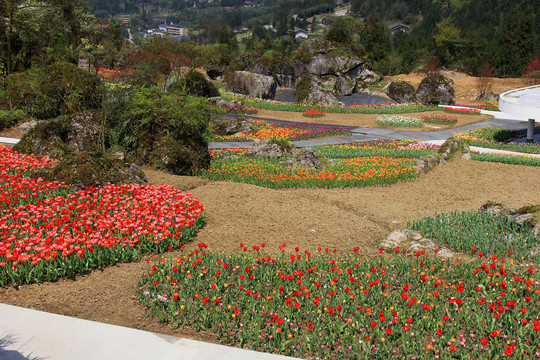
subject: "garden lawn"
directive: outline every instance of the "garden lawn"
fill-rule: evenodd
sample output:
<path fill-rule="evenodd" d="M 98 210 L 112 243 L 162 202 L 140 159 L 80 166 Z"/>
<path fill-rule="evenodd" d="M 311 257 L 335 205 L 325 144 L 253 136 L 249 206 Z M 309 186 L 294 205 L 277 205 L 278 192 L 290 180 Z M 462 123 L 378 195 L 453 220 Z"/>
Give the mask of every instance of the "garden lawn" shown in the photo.
<path fill-rule="evenodd" d="M 259 110 L 257 117 L 269 119 L 273 119 L 286 121 L 319 124 L 323 123 L 329 125 L 367 127 L 397 129 L 403 130 L 403 128 L 389 127 L 378 125 L 376 119 L 382 115 L 378 114 L 350 114 L 328 113 L 322 118 L 307 118 L 298 112 L 277 111 L 267 110 Z M 418 128 L 407 128 L 407 131 L 419 131 L 423 132 L 448 129 L 486 121 L 493 117 L 489 115 L 482 115 L 451 114 L 451 116 L 458 119 L 457 123 L 452 125 L 441 125 L 435 124 Z M 442 111 L 429 111 L 431 112 L 413 113 L 406 114 L 406 116 L 420 118 L 431 114 L 449 116 L 449 113 Z"/>

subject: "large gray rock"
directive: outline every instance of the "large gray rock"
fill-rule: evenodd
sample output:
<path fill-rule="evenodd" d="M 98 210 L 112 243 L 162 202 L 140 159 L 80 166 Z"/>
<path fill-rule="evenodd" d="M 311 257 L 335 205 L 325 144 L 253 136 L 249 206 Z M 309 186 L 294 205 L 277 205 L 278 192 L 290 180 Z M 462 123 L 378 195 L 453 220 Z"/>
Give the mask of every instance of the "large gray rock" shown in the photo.
<path fill-rule="evenodd" d="M 377 83 L 382 79 L 379 75 L 372 71 L 366 68 L 365 68 L 359 73 L 358 78 L 362 80 L 364 83 L 372 85 Z"/>
<path fill-rule="evenodd" d="M 295 169 L 298 168 L 314 168 L 318 169 L 325 168 L 328 163 L 333 163 L 332 161 L 318 155 L 314 149 L 310 148 L 302 148 L 298 149 L 294 149 L 293 154 L 279 164 Z"/>
<path fill-rule="evenodd" d="M 246 152 L 245 151 L 244 156 L 251 157 L 279 158 L 287 157 L 292 151 L 292 146 L 288 146 L 284 141 L 283 143 L 270 140 L 256 140 L 254 146 Z"/>
<path fill-rule="evenodd" d="M 242 102 L 238 100 L 234 99 L 230 101 L 224 100 L 223 98 L 219 97 L 212 97 L 207 99 L 208 103 L 215 106 L 219 107 L 228 108 L 232 108 L 237 107 L 242 105 Z"/>
<path fill-rule="evenodd" d="M 310 76 L 308 75 L 300 80 L 295 91 L 295 98 L 298 103 L 311 104 L 317 104 L 325 106 L 338 106 L 343 105 L 336 96 L 328 91 L 323 85 L 319 78 L 315 76 Z"/>
<path fill-rule="evenodd" d="M 334 91 L 335 95 L 340 96 L 344 96 L 351 95 L 353 91 L 353 87 L 351 83 L 352 80 L 350 80 L 347 78 L 343 76 L 338 76 L 336 79 L 334 87 Z"/>
<path fill-rule="evenodd" d="M 219 135 L 226 136 L 235 135 L 235 136 L 243 134 L 249 134 L 254 133 L 255 129 L 252 123 L 241 117 L 233 119 L 227 120 L 215 121 L 214 126 L 215 132 Z"/>
<path fill-rule="evenodd" d="M 226 74 L 225 78 L 226 86 L 226 90 L 232 92 L 247 95 L 253 97 L 265 99 L 273 99 L 275 96 L 277 84 L 273 77 L 244 71 L 237 71 Z"/>
<path fill-rule="evenodd" d="M 270 67 L 266 65 L 261 62 L 257 62 L 251 71 L 251 72 L 262 75 L 268 76 L 272 76 L 272 71 Z"/>
<path fill-rule="evenodd" d="M 454 90 L 452 86 L 453 82 L 449 79 L 440 74 L 432 74 L 423 79 L 416 92 L 416 97 L 417 101 L 425 105 L 431 104 L 436 105 L 455 105 L 455 99 Z"/>
<path fill-rule="evenodd" d="M 416 103 L 416 93 L 414 87 L 409 83 L 405 81 L 400 81 L 398 82 L 392 82 L 388 85 L 387 90 L 387 95 L 394 100 L 400 103 Z"/>
<path fill-rule="evenodd" d="M 329 75 L 334 75 L 338 73 L 346 73 L 362 65 L 364 63 L 357 59 L 349 58 L 341 56 L 329 56 L 320 54 L 313 57 L 308 64 L 301 66 L 297 65 L 295 69 L 297 76 L 301 76 L 305 72 L 318 76 Z"/>

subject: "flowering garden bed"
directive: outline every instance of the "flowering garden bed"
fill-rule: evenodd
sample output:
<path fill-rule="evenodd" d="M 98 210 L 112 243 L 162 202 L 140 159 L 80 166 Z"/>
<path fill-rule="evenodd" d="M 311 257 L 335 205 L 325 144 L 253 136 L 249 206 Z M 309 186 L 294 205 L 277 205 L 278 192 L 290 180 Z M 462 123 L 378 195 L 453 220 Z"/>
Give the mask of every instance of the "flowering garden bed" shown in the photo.
<path fill-rule="evenodd" d="M 538 143 L 529 144 L 525 143 L 508 143 L 507 141 L 515 138 L 519 135 L 517 132 L 498 127 L 491 127 L 487 126 L 485 127 L 477 128 L 462 132 L 454 133 L 454 137 L 465 141 L 470 145 L 474 146 L 521 152 L 522 153 L 540 154 L 540 144 Z"/>
<path fill-rule="evenodd" d="M 359 157 L 340 159 L 322 169 L 290 168 L 281 164 L 279 159 L 237 157 L 242 151 L 237 149 L 213 151 L 211 166 L 207 169 L 200 169 L 194 174 L 214 180 L 226 180 L 253 184 L 265 187 L 276 188 L 294 188 L 298 187 L 311 188 L 355 187 L 390 184 L 402 180 L 414 179 L 417 175 L 417 171 L 411 167 L 411 160 L 407 158 L 399 158 L 379 156 Z"/>
<path fill-rule="evenodd" d="M 436 111 L 441 109 L 438 106 L 432 105 L 427 106 L 416 104 L 402 104 L 391 102 L 380 104 L 357 105 L 339 106 L 325 106 L 313 104 L 296 104 L 294 103 L 259 99 L 231 93 L 222 93 L 221 96 L 228 101 L 233 100 L 238 100 L 247 105 L 259 109 L 278 111 L 282 111 L 303 112 L 307 110 L 315 110 L 330 113 L 361 114 L 389 114 L 412 113 L 428 111 Z"/>
<path fill-rule="evenodd" d="M 497 359 L 509 356 L 519 359 L 530 359 L 540 356 L 540 288 L 534 267 L 516 265 L 513 261 L 477 252 L 475 258 L 468 262 L 445 260 L 420 252 L 411 258 L 406 258 L 398 247 L 395 255 L 384 255 L 368 260 L 359 260 L 355 253 L 320 248 L 316 255 L 297 249 L 276 256 L 262 244 L 251 249 L 241 243 L 244 253 L 233 255 L 223 255 L 210 252 L 202 242 L 198 249 L 166 262 L 151 265 L 139 282 L 139 297 L 148 315 L 177 327 L 192 326 L 197 330 L 211 330 L 222 342 L 256 350 L 309 358 L 340 359 Z M 285 243 L 278 248 L 285 250 Z"/>
<path fill-rule="evenodd" d="M 212 129 L 212 124 L 210 127 L 210 136 L 209 141 L 221 142 L 234 141 L 252 141 L 256 139 L 273 139 L 302 140 L 332 136 L 351 136 L 352 134 L 347 128 L 341 127 L 295 123 L 289 123 L 269 122 L 260 120 L 246 119 L 253 125 L 256 130 L 252 133 L 245 133 L 237 135 L 231 135 L 227 136 L 219 135 Z"/>
<path fill-rule="evenodd" d="M 115 185 L 111 184 L 101 188 L 90 188 L 72 193 L 64 184 L 23 177 L 37 169 L 50 169 L 54 162 L 47 159 L 19 154 L 9 149 L 0 147 L 0 184 L 2 188 L 0 208 L 0 286 L 54 280 L 61 277 L 72 277 L 92 269 L 139 258 L 141 254 L 150 252 L 159 253 L 171 249 L 191 240 L 196 232 L 205 222 L 203 207 L 193 195 L 183 192 L 172 186 Z"/>

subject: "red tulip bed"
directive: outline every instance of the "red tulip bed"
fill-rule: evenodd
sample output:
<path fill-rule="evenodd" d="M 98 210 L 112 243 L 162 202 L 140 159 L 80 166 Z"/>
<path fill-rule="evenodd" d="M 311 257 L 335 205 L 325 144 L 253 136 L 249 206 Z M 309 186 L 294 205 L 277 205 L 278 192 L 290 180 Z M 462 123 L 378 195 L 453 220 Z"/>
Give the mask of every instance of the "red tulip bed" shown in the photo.
<path fill-rule="evenodd" d="M 394 255 L 381 254 L 378 258 L 360 260 L 356 255 L 358 247 L 349 252 L 319 248 L 315 254 L 297 249 L 285 252 L 285 242 L 275 256 L 264 245 L 249 247 L 241 243 L 240 254 L 228 255 L 213 253 L 202 242 L 198 248 L 175 259 L 150 266 L 139 282 L 139 297 L 148 315 L 169 323 L 174 327 L 192 326 L 197 330 L 211 330 L 222 342 L 252 349 L 307 358 L 339 359 L 496 359 L 511 357 L 515 359 L 540 358 L 540 287 L 534 267 L 477 252 L 472 261 L 444 260 L 421 251 L 408 258 L 396 247 Z"/>
<path fill-rule="evenodd" d="M 94 268 L 102 267 L 122 261 L 130 261 L 148 252 L 158 253 L 178 247 L 180 243 L 190 241 L 196 232 L 205 222 L 203 205 L 192 194 L 183 192 L 172 186 L 143 186 L 130 184 L 118 185 L 110 184 L 101 188 L 87 188 L 73 193 L 62 183 L 31 179 L 23 176 L 38 169 L 50 169 L 55 162 L 49 159 L 23 155 L 6 148 L 0 148 L 0 185 L 1 189 L 0 214 L 0 286 L 54 280 L 60 277 L 73 277 Z"/>

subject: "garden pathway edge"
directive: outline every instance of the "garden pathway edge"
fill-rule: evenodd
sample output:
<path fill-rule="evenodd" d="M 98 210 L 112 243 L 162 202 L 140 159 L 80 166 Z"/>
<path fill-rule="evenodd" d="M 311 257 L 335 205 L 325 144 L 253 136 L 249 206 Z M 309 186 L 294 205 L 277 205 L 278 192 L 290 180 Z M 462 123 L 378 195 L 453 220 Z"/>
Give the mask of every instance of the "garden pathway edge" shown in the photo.
<path fill-rule="evenodd" d="M 139 360 L 155 359 L 166 360 L 235 360 L 239 359 L 254 360 L 291 360 L 295 358 L 260 352 L 160 334 L 124 327 L 39 311 L 0 303 L 0 360 L 43 360 L 47 359 L 64 360 L 116 360 L 120 359 Z"/>

